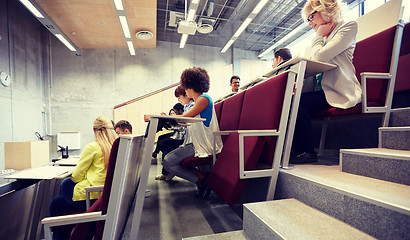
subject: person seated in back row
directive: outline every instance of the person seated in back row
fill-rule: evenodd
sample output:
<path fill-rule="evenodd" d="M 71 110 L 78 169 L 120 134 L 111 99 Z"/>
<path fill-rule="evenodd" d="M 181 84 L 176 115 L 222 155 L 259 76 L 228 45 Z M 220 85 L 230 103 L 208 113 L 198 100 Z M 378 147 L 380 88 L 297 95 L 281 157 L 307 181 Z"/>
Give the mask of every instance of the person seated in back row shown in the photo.
<path fill-rule="evenodd" d="M 71 177 L 69 177 L 63 180 L 60 185 L 60 195 L 53 199 L 49 207 L 50 216 L 61 216 L 68 210 L 74 209 L 84 211 L 86 210 L 86 198 L 85 187 L 94 186 L 99 186 L 104 185 L 108 163 L 112 145 L 117 136 L 112 123 L 110 120 L 104 117 L 99 117 L 94 120 L 93 129 L 95 137 L 95 141 L 87 144 L 82 151 L 80 159 L 72 173 Z M 61 230 L 57 230 L 53 232 L 53 239 L 68 239 L 72 229 L 65 229 Z M 91 203 L 95 202 L 102 194 L 102 192 L 93 192 L 90 194 L 91 198 Z"/>
<path fill-rule="evenodd" d="M 214 146 L 216 155 L 221 152 L 223 146 L 222 141 L 220 136 L 215 136 L 215 144 L 213 144 L 213 131 L 219 131 L 219 127 L 212 99 L 206 92 L 208 92 L 210 80 L 206 70 L 199 67 L 193 67 L 183 71 L 180 84 L 185 89 L 187 96 L 195 101 L 195 105 L 187 112 L 182 115 L 184 117 L 189 117 L 202 118 L 206 119 L 205 121 L 191 124 L 187 127 L 184 143 L 180 146 L 166 155 L 163 161 L 164 168 L 170 173 L 187 180 L 197 185 L 198 189 L 198 196 L 202 198 L 206 197 L 207 189 L 205 182 L 207 174 L 212 169 L 212 164 L 193 169 L 186 168 L 180 165 L 183 160 L 192 157 L 207 157 L 212 155 Z"/>
<path fill-rule="evenodd" d="M 286 48 L 280 48 L 274 52 L 274 55 L 272 67 L 275 68 L 279 66 L 289 60 L 292 59 L 292 55 L 290 49 Z"/>
<path fill-rule="evenodd" d="M 232 93 L 237 93 L 239 92 L 240 82 L 240 77 L 238 76 L 232 76 L 230 80 L 230 84 Z"/>
<path fill-rule="evenodd" d="M 185 127 L 181 126 L 177 126 L 174 130 L 175 132 L 173 136 L 169 139 L 169 141 L 163 144 L 167 146 L 166 147 L 162 153 L 162 158 L 164 158 L 168 153 L 176 148 L 183 143 L 185 136 L 186 131 Z M 190 98 L 186 96 L 186 93 L 184 89 L 180 86 L 178 86 L 175 90 L 175 97 L 178 99 L 179 103 L 183 105 L 183 113 L 185 113 L 191 109 L 194 105 L 194 101 Z M 174 176 L 174 175 L 169 173 L 163 167 L 160 175 L 156 176 L 154 180 L 164 180 L 168 182 L 171 181 Z"/>
<path fill-rule="evenodd" d="M 350 108 L 361 102 L 361 87 L 359 82 L 356 77 L 353 62 L 353 54 L 355 49 L 358 26 L 356 21 L 345 22 L 343 19 L 343 10 L 347 8 L 346 4 L 341 2 L 341 0 L 308 0 L 302 11 L 303 17 L 308 25 L 316 32 L 316 36 L 312 39 L 311 54 L 313 60 L 321 61 L 337 65 L 337 68 L 328 71 L 317 75 L 317 87 L 316 91 L 302 93 L 297 118 L 293 140 L 293 146 L 296 156 L 290 158 L 290 163 L 297 164 L 317 162 L 317 156 L 314 150 L 314 141 L 310 115 L 320 110 L 334 107 L 344 109 Z"/>
<path fill-rule="evenodd" d="M 117 134 L 119 135 L 128 134 L 132 134 L 132 126 L 128 121 L 124 120 L 120 120 L 114 125 L 114 129 Z"/>
<path fill-rule="evenodd" d="M 157 158 L 158 153 L 161 152 L 163 153 L 163 157 L 166 153 L 180 145 L 181 144 L 174 146 L 176 143 L 173 142 L 171 137 L 175 135 L 176 131 L 171 131 L 173 132 L 166 133 L 159 136 L 157 142 L 156 147 L 152 155 L 153 158 Z M 176 103 L 173 107 L 169 112 L 169 116 L 175 116 L 182 115 L 184 106 L 180 103 Z M 170 129 L 168 130 L 172 130 L 174 129 Z"/>

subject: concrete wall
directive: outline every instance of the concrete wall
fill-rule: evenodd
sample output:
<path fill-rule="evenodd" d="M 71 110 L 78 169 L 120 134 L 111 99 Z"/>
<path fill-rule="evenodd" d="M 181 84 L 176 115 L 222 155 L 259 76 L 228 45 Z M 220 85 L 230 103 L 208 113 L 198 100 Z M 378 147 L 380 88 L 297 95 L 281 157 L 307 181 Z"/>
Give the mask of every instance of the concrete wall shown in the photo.
<path fill-rule="evenodd" d="M 49 47 L 48 33 L 40 23 L 36 20 L 20 5 L 18 1 L 0 1 L 0 71 L 4 71 L 10 75 L 12 79 L 11 85 L 7 87 L 0 85 L 0 169 L 4 169 L 4 142 L 34 140 L 36 139 L 34 132 L 44 133 L 43 121 L 44 85 L 44 81 L 48 76 L 47 66 L 49 65 L 47 54 Z"/>
<path fill-rule="evenodd" d="M 179 43 L 157 42 L 157 49 L 136 49 L 136 56 L 130 56 L 128 49 L 85 49 L 80 57 L 70 54 L 68 49 L 61 45 L 57 40 L 53 39 L 51 52 L 52 60 L 51 97 L 52 134 L 62 131 L 80 131 L 82 140 L 81 145 L 83 146 L 93 139 L 92 123 L 95 118 L 100 115 L 113 119 L 113 106 L 178 82 L 181 74 L 184 69 L 195 66 L 202 66 L 210 72 L 231 64 L 231 53 L 221 54 L 219 48 L 214 48 L 187 44 L 184 49 L 179 49 Z M 163 111 L 167 112 L 177 101 L 175 97 L 169 100 L 169 106 L 164 109 L 160 109 L 156 112 Z M 229 79 L 219 79 L 222 88 L 229 90 Z M 211 85 L 211 89 L 218 87 Z M 251 54 L 256 58 L 256 53 Z"/>

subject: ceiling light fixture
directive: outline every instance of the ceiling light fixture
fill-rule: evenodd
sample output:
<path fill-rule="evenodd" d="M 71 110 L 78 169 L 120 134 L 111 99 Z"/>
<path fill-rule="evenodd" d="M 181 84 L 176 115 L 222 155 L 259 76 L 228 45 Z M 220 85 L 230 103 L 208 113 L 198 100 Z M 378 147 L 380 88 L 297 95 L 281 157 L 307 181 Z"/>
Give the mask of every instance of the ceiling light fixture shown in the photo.
<path fill-rule="evenodd" d="M 229 40 L 227 44 L 225 46 L 221 51 L 223 53 L 225 53 L 229 47 L 233 44 L 235 40 L 231 40 L 233 39 Z"/>
<path fill-rule="evenodd" d="M 81 54 L 74 44 L 70 41 L 68 37 L 64 35 L 64 34 L 50 18 L 45 14 L 41 12 L 41 8 L 38 7 L 34 1 L 26 0 L 20 0 L 21 3 L 33 14 L 48 31 L 59 39 L 70 51 L 75 52 L 76 57 L 77 56 L 81 56 Z"/>
<path fill-rule="evenodd" d="M 235 33 L 223 48 L 221 51 L 221 53 L 225 53 L 234 42 L 239 36 L 246 28 L 252 21 L 266 4 L 269 1 L 267 0 L 261 0 L 256 6 L 253 10 L 241 25 Z"/>
<path fill-rule="evenodd" d="M 188 13 L 187 15 L 185 11 L 185 21 L 180 21 L 180 23 L 178 27 L 178 32 L 183 34 L 182 35 L 179 47 L 184 48 L 187 41 L 188 35 L 189 34 L 194 35 L 196 30 L 197 26 L 196 22 L 194 22 L 198 5 L 199 5 L 200 0 L 192 0 L 189 6 Z M 185 1 L 185 9 L 186 11 L 186 7 L 187 1 Z"/>
<path fill-rule="evenodd" d="M 117 15 L 119 19 L 122 30 L 123 31 L 127 46 L 131 55 L 135 55 L 135 49 L 133 45 L 133 42 L 126 15 L 126 13 L 122 0 L 113 0 L 116 10 Z"/>
<path fill-rule="evenodd" d="M 307 26 L 303 23 L 301 24 L 290 32 L 285 36 L 275 43 L 270 47 L 264 51 L 260 54 L 257 56 L 260 58 L 262 57 L 273 50 L 280 45 L 289 39 L 293 37 L 300 32 Z"/>
<path fill-rule="evenodd" d="M 181 39 L 180 43 L 179 48 L 184 48 L 187 41 L 188 35 L 189 34 L 183 34 L 181 38 Z"/>
<path fill-rule="evenodd" d="M 72 51 L 74 51 L 72 52 L 76 51 L 75 47 L 72 45 L 71 44 L 62 34 L 61 34 L 58 33 L 54 35 L 68 48 Z"/>
<path fill-rule="evenodd" d="M 114 0 L 114 4 L 116 9 L 120 11 L 123 11 L 124 9 L 123 5 L 122 0 Z"/>
<path fill-rule="evenodd" d="M 242 24 L 238 29 L 233 36 L 233 37 L 237 37 L 235 38 L 239 37 L 239 35 L 243 32 L 253 19 L 248 17 Z"/>
<path fill-rule="evenodd" d="M 125 16 L 119 16 L 119 18 L 121 25 L 125 38 L 131 38 L 131 36 L 127 20 Z"/>
<path fill-rule="evenodd" d="M 30 1 L 26 0 L 20 0 L 20 1 L 28 10 L 32 12 L 32 14 L 36 16 L 38 18 L 44 18 L 44 17 L 41 13 Z"/>
<path fill-rule="evenodd" d="M 135 55 L 135 51 L 132 40 L 128 40 L 130 41 L 127 41 L 128 48 L 131 56 L 132 54 L 134 56 Z"/>

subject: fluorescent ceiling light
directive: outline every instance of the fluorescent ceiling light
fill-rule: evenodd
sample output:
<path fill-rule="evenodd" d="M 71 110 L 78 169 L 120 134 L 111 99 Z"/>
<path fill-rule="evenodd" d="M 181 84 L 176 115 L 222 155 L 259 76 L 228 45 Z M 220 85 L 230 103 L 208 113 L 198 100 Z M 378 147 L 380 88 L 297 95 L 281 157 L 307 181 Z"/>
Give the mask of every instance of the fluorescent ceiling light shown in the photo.
<path fill-rule="evenodd" d="M 234 40 L 229 40 L 227 44 L 225 46 L 221 51 L 221 53 L 225 53 L 234 42 Z"/>
<path fill-rule="evenodd" d="M 20 0 L 21 3 L 28 9 L 38 18 L 44 18 L 44 17 L 36 7 L 28 0 Z"/>
<path fill-rule="evenodd" d="M 179 48 L 184 48 L 187 41 L 188 35 L 189 34 L 183 34 L 181 38 L 181 39 L 180 43 Z"/>
<path fill-rule="evenodd" d="M 195 16 L 196 10 L 197 9 L 189 9 L 187 19 L 187 21 L 193 21 Z"/>
<path fill-rule="evenodd" d="M 268 1 L 269 0 L 260 0 L 259 2 L 248 17 L 242 24 L 228 42 L 221 51 L 223 53 L 227 51 L 227 50 L 240 35 L 252 21 L 265 5 Z"/>
<path fill-rule="evenodd" d="M 192 4 L 199 4 L 199 1 L 201 0 L 192 0 L 191 3 Z"/>
<path fill-rule="evenodd" d="M 252 13 L 257 14 L 260 12 L 260 11 L 265 5 L 268 1 L 269 0 L 261 0 L 257 5 L 252 12 Z"/>
<path fill-rule="evenodd" d="M 247 18 L 238 29 L 233 36 L 234 37 L 239 37 L 239 35 L 243 32 L 253 19 L 251 18 Z"/>
<path fill-rule="evenodd" d="M 122 0 L 114 0 L 114 3 L 117 10 L 121 11 L 125 10 L 124 9 L 123 5 Z"/>
<path fill-rule="evenodd" d="M 126 17 L 124 16 L 119 16 L 119 18 L 124 34 L 126 38 L 131 38 L 131 36 L 127 21 Z"/>
<path fill-rule="evenodd" d="M 294 36 L 295 35 L 304 29 L 305 25 L 303 23 L 297 27 L 285 36 L 275 43 L 270 47 L 264 51 L 264 52 L 259 55 L 258 56 L 258 57 L 262 57 L 271 51 L 276 47 L 283 43 Z"/>
<path fill-rule="evenodd" d="M 58 33 L 59 34 L 55 34 L 56 37 L 66 46 L 72 51 L 76 51 L 76 50 L 73 45 L 72 46 L 70 42 L 68 42 L 68 41 L 63 35 Z"/>
<path fill-rule="evenodd" d="M 135 55 L 135 48 L 134 50 L 133 42 L 131 41 L 127 41 L 128 48 L 131 55 Z"/>

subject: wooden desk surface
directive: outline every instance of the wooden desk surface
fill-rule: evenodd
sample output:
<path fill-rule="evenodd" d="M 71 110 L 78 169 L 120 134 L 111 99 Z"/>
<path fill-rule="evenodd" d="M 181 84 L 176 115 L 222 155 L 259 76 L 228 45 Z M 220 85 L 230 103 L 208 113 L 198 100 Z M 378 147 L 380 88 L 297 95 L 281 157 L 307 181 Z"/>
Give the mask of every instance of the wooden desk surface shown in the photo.
<path fill-rule="evenodd" d="M 79 155 L 77 158 L 77 156 L 75 157 L 70 157 L 66 159 L 62 159 L 55 162 L 54 165 L 57 166 L 76 166 L 80 158 Z"/>
<path fill-rule="evenodd" d="M 14 174 L 7 176 L 3 177 L 5 178 L 10 179 L 51 179 L 56 178 L 62 175 L 66 175 L 72 171 L 73 171 L 75 167 L 69 166 L 52 166 L 46 165 L 48 166 L 43 166 L 41 167 L 24 170 Z"/>

